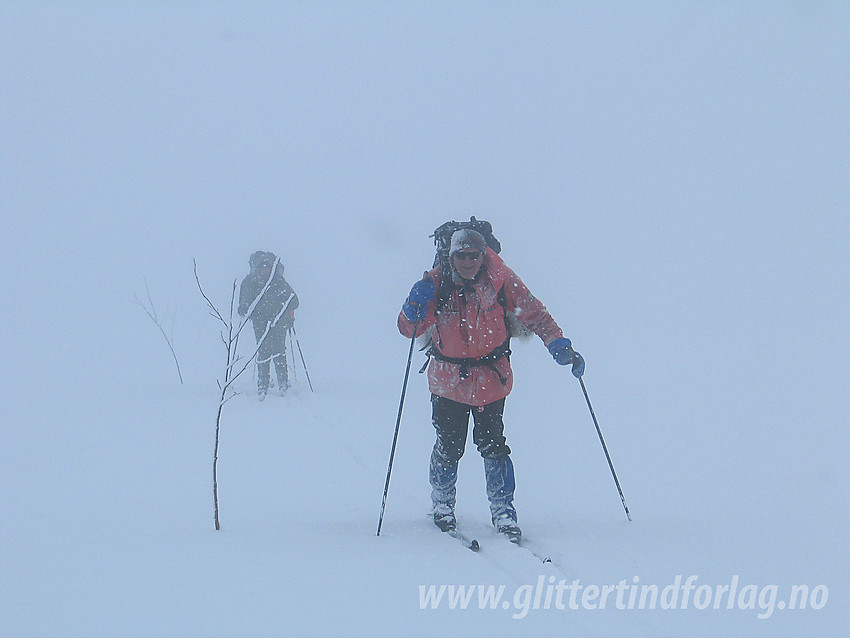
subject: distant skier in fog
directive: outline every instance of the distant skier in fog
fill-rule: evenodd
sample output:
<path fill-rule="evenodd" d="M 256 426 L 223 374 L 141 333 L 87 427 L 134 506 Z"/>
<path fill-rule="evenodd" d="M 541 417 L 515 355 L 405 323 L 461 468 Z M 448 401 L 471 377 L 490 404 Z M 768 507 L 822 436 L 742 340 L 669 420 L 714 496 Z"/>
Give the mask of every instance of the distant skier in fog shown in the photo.
<path fill-rule="evenodd" d="M 243 279 L 240 288 L 239 315 L 245 317 L 249 312 L 257 342 L 260 346 L 257 356 L 258 382 L 258 393 L 261 401 L 266 397 L 270 384 L 270 368 L 273 361 L 280 395 L 284 395 L 289 386 L 285 338 L 295 319 L 294 311 L 299 305 L 298 297 L 283 276 L 284 267 L 274 253 L 263 251 L 256 251 L 249 258 L 250 273 Z"/>

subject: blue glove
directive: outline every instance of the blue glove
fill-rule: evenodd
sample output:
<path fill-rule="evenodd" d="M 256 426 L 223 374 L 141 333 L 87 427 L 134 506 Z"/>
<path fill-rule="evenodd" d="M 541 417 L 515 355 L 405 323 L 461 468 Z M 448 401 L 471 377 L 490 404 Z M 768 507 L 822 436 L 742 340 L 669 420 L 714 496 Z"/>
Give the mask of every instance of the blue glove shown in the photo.
<path fill-rule="evenodd" d="M 402 311 L 407 319 L 414 322 L 424 317 L 427 304 L 435 295 L 435 287 L 433 281 L 429 280 L 421 280 L 414 284 L 406 301 L 402 308 Z"/>
<path fill-rule="evenodd" d="M 584 360 L 579 353 L 572 350 L 571 341 L 567 338 L 562 337 L 555 340 L 548 345 L 548 349 L 557 363 L 560 365 L 573 365 L 572 372 L 575 377 L 579 378 L 583 375 L 585 368 L 585 364 Z"/>
<path fill-rule="evenodd" d="M 573 350 L 572 366 L 572 374 L 577 378 L 581 378 L 584 373 L 585 369 L 585 362 L 582 356 L 577 352 Z"/>

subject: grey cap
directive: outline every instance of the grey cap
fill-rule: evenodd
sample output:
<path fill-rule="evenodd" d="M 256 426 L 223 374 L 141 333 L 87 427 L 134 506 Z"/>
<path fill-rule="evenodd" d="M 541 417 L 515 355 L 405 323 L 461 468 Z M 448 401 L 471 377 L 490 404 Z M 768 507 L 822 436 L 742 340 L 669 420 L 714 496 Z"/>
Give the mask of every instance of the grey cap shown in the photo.
<path fill-rule="evenodd" d="M 449 256 L 453 255 L 457 252 L 466 249 L 471 249 L 486 252 L 487 245 L 484 236 L 475 230 L 469 229 L 461 229 L 453 232 L 450 245 Z"/>

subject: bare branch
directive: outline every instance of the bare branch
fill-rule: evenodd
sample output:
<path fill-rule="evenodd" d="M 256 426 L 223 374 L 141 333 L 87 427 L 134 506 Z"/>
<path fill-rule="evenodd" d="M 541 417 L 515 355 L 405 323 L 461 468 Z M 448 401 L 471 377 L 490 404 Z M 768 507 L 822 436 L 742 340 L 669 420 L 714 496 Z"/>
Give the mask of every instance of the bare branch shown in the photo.
<path fill-rule="evenodd" d="M 241 393 L 239 392 L 232 392 L 229 396 L 223 399 L 222 404 L 223 405 L 231 400 L 237 396 L 241 395 Z"/>
<path fill-rule="evenodd" d="M 216 318 L 226 325 L 227 323 L 222 316 L 216 307 L 205 293 L 200 282 L 197 270 L 197 265 L 196 260 L 193 259 L 194 274 L 197 285 L 202 296 L 211 310 L 212 316 Z"/>
<path fill-rule="evenodd" d="M 156 310 L 149 291 L 147 282 L 145 279 L 145 286 L 148 302 L 150 307 L 147 307 L 138 297 L 134 291 L 134 297 L 139 304 L 151 320 L 159 330 L 166 342 L 174 360 L 177 370 L 179 379 L 182 385 L 184 383 L 181 370 L 180 371 L 179 361 L 173 346 L 173 338 L 169 338 L 157 316 Z M 172 324 L 172 337 L 173 335 L 173 322 Z"/>
<path fill-rule="evenodd" d="M 204 291 L 198 275 L 196 262 L 193 258 L 194 274 L 198 288 L 210 311 L 210 315 L 222 323 L 224 327 L 219 335 L 226 352 L 226 362 L 223 379 L 216 381 L 221 392 L 216 419 L 215 443 L 213 465 L 213 483 L 215 514 L 215 529 L 220 530 L 217 471 L 217 466 L 220 442 L 221 417 L 223 406 L 240 393 L 230 390 L 233 384 L 255 359 L 269 331 L 285 312 L 289 304 L 285 304 L 284 308 L 274 320 L 268 324 L 252 355 L 246 359 L 237 355 L 238 339 L 257 304 L 272 284 L 272 275 L 266 282 L 261 292 L 251 305 L 239 325 L 234 327 L 234 309 L 236 308 L 237 280 L 234 280 L 231 290 L 230 311 L 228 319 L 225 319 Z M 272 271 L 273 276 L 279 262 L 279 258 Z M 244 360 L 244 364 L 240 367 L 236 366 Z"/>

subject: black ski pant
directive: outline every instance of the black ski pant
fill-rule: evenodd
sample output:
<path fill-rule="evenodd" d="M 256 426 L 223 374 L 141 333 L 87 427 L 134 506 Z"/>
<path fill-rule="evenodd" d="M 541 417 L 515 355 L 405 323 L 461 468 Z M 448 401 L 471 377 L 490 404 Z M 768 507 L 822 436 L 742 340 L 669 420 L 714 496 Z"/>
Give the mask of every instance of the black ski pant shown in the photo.
<path fill-rule="evenodd" d="M 513 466 L 504 434 L 503 413 L 506 399 L 499 400 L 484 406 L 470 406 L 432 394 L 432 421 L 436 431 L 436 441 L 432 452 L 429 470 L 429 478 L 432 489 L 432 502 L 435 511 L 445 512 L 454 509 L 456 497 L 456 487 L 458 463 L 464 452 L 468 433 L 469 415 L 473 415 L 473 441 L 484 461 L 487 495 L 490 502 L 491 514 L 495 517 L 507 513 L 515 519 L 516 513 L 513 504 L 515 481 Z"/>

